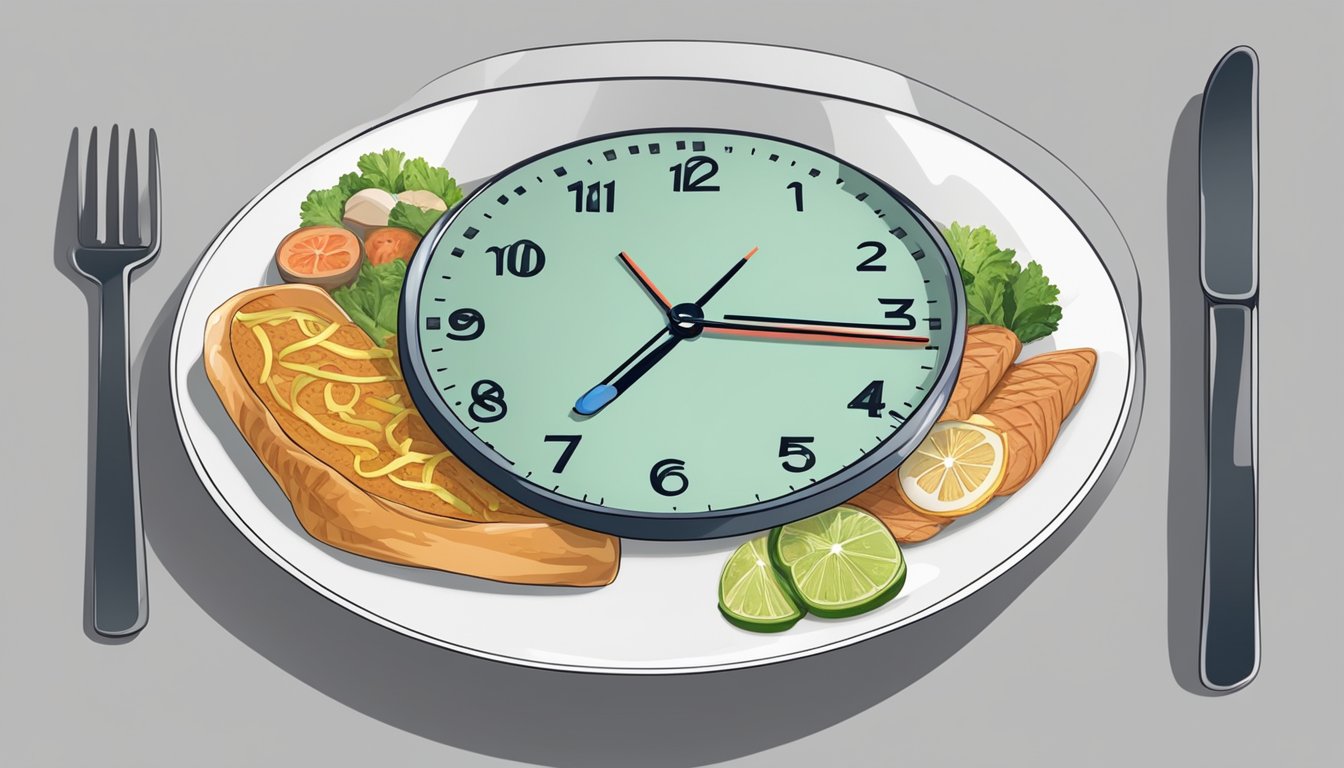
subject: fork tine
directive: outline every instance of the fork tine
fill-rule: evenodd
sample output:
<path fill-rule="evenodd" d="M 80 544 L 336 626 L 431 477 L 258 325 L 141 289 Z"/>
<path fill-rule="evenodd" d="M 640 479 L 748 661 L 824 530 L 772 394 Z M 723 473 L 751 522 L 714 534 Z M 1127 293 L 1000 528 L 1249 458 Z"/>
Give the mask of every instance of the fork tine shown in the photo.
<path fill-rule="evenodd" d="M 151 127 L 148 138 L 148 192 L 147 203 L 149 210 L 149 230 L 147 246 L 151 251 L 156 253 L 159 245 L 161 233 L 161 222 L 160 218 L 161 200 L 159 155 L 156 131 Z"/>
<path fill-rule="evenodd" d="M 141 241 L 139 222 L 139 192 L 137 148 L 134 128 L 128 131 L 126 152 L 124 192 L 122 196 L 123 226 L 123 242 L 127 245 L 138 245 Z"/>
<path fill-rule="evenodd" d="M 107 161 L 106 198 L 104 202 L 106 207 L 105 226 L 106 235 L 105 240 L 106 245 L 117 245 L 120 241 L 120 211 L 119 206 L 121 181 L 119 171 L 120 152 L 118 124 L 114 124 L 110 132 Z"/>
<path fill-rule="evenodd" d="M 85 173 L 83 179 L 83 203 L 78 218 L 78 240 L 84 247 L 97 245 L 99 232 L 98 225 L 98 149 L 97 126 L 90 131 Z"/>

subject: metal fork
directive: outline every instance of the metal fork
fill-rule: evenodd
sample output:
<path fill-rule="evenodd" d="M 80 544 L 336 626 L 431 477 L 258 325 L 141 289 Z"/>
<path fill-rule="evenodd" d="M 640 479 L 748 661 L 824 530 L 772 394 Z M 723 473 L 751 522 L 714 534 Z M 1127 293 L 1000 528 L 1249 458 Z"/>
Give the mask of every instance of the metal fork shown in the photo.
<path fill-rule="evenodd" d="M 148 238 L 143 240 L 140 229 L 140 190 L 134 129 L 129 131 L 123 189 L 119 171 L 118 127 L 113 125 L 108 147 L 103 238 L 98 239 L 98 128 L 91 129 L 85 174 L 80 181 L 83 203 L 78 213 L 77 244 L 70 250 L 74 267 L 100 287 L 101 306 L 95 464 L 93 554 L 93 626 L 100 635 L 114 637 L 134 634 L 145 626 L 148 610 L 143 535 L 139 493 L 135 435 L 131 428 L 127 329 L 129 276 L 133 270 L 151 262 L 159 254 L 161 197 L 157 136 L 149 130 L 147 176 Z"/>

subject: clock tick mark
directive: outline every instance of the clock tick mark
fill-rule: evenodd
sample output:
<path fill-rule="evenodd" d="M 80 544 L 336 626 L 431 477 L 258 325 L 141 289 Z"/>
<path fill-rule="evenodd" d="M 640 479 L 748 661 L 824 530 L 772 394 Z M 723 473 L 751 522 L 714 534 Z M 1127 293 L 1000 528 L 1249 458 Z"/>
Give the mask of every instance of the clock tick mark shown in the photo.
<path fill-rule="evenodd" d="M 482 212 L 483 217 L 487 219 L 493 219 L 493 217 L 491 214 Z"/>
<path fill-rule="evenodd" d="M 425 326 L 427 330 L 439 330 L 441 327 L 441 318 L 436 316 L 432 317 L 427 317 L 425 321 Z"/>
<path fill-rule="evenodd" d="M 464 238 L 469 240 L 473 239 L 478 233 L 479 235 L 479 230 L 473 227 L 469 227 L 464 231 L 463 236 Z"/>
<path fill-rule="evenodd" d="M 725 144 L 724 151 L 724 152 L 730 154 L 732 153 L 734 149 L 732 146 L 726 145 Z"/>
<path fill-rule="evenodd" d="M 436 372 L 442 373 L 448 369 L 445 367 L 440 367 L 442 368 L 438 368 L 437 367 Z"/>
<path fill-rule="evenodd" d="M 930 371 L 934 369 L 930 366 L 926 365 L 922 365 L 921 368 L 924 370 L 928 370 Z"/>
<path fill-rule="evenodd" d="M 697 152 L 701 152 L 705 151 L 705 143 L 702 141 L 693 141 L 692 144 L 692 150 Z"/>
<path fill-rule="evenodd" d="M 617 155 L 616 150 L 609 149 L 604 151 L 603 156 L 608 161 L 612 161 L 616 159 Z"/>
<path fill-rule="evenodd" d="M 542 177 L 540 176 L 536 176 L 538 183 L 544 183 Z"/>
<path fill-rule="evenodd" d="M 594 164 L 592 158 L 586 160 L 586 161 L 588 165 L 592 165 Z"/>
<path fill-rule="evenodd" d="M 430 349 L 431 353 L 439 353 L 443 351 L 443 348 L 432 348 L 434 349 Z"/>
<path fill-rule="evenodd" d="M 772 162 L 777 162 L 779 158 L 779 154 L 772 154 L 767 158 Z"/>
<path fill-rule="evenodd" d="M 521 186 L 517 186 L 514 190 L 515 195 L 520 196 L 524 195 L 527 191 L 525 187 Z"/>
<path fill-rule="evenodd" d="M 796 166 L 796 161 L 790 161 L 790 167 L 792 167 Z"/>
<path fill-rule="evenodd" d="M 683 140 L 678 140 L 675 145 L 677 150 L 686 150 L 686 142 Z"/>
<path fill-rule="evenodd" d="M 533 471 L 526 472 L 525 479 L 530 478 L 533 473 L 531 472 Z"/>
<path fill-rule="evenodd" d="M 911 253 L 913 259 L 917 261 L 923 259 L 925 255 L 922 249 L 918 249 Z"/>
<path fill-rule="evenodd" d="M 814 178 L 820 176 L 820 170 L 815 168 L 811 168 L 808 175 Z"/>
<path fill-rule="evenodd" d="M 759 495 L 760 494 L 754 494 L 755 497 L 758 502 L 762 501 Z"/>
<path fill-rule="evenodd" d="M 501 195 L 497 198 L 497 202 L 501 205 L 506 205 L 509 201 L 508 195 Z"/>
<path fill-rule="evenodd" d="M 556 177 L 564 177 L 567 173 L 567 169 L 562 166 L 554 169 L 553 172 Z"/>
<path fill-rule="evenodd" d="M 656 143 L 652 143 L 648 145 L 648 149 L 650 154 L 659 154 L 661 150 L 660 144 Z"/>
<path fill-rule="evenodd" d="M 941 330 L 942 326 L 941 318 L 934 318 L 926 318 L 928 325 L 929 330 Z"/>
<path fill-rule="evenodd" d="M 637 155 L 640 151 L 640 147 L 637 145 L 631 145 L 626 149 L 630 155 Z"/>
<path fill-rule="evenodd" d="M 434 301 L 439 302 L 446 302 L 446 298 L 442 297 L 436 297 L 435 296 Z M 442 276 L 446 279 L 452 279 L 448 277 L 449 276 Z"/>
<path fill-rule="evenodd" d="M 462 404 L 461 400 L 454 403 L 455 406 L 461 406 Z"/>
<path fill-rule="evenodd" d="M 856 200 L 863 201 L 867 199 L 868 195 L 866 192 L 861 192 L 855 196 Z"/>
<path fill-rule="evenodd" d="M 907 235 L 906 231 L 901 227 L 897 227 L 888 231 L 898 238 L 905 238 Z"/>
<path fill-rule="evenodd" d="M 460 258 L 464 255 L 463 249 L 455 247 L 450 252 L 451 255 L 455 257 Z"/>

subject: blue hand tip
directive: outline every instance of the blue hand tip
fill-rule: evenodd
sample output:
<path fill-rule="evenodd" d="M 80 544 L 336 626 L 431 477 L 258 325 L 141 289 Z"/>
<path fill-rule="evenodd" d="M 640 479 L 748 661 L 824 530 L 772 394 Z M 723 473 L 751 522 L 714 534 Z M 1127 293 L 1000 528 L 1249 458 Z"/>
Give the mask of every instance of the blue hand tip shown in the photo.
<path fill-rule="evenodd" d="M 574 410 L 581 415 L 592 415 L 600 410 L 617 396 L 617 389 L 613 386 L 606 384 L 601 384 L 594 387 L 584 394 L 575 403 Z"/>

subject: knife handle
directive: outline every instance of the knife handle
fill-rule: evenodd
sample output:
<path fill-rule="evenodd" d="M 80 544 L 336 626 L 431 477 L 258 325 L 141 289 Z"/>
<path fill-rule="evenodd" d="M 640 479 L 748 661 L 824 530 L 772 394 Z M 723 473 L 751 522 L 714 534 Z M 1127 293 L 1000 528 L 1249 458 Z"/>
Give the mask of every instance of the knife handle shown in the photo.
<path fill-rule="evenodd" d="M 1258 672 L 1260 656 L 1257 545 L 1257 488 L 1256 321 L 1255 310 L 1244 305 L 1211 305 L 1208 318 L 1207 516 L 1204 593 L 1200 661 L 1202 683 L 1211 690 L 1232 691 L 1249 683 Z"/>

